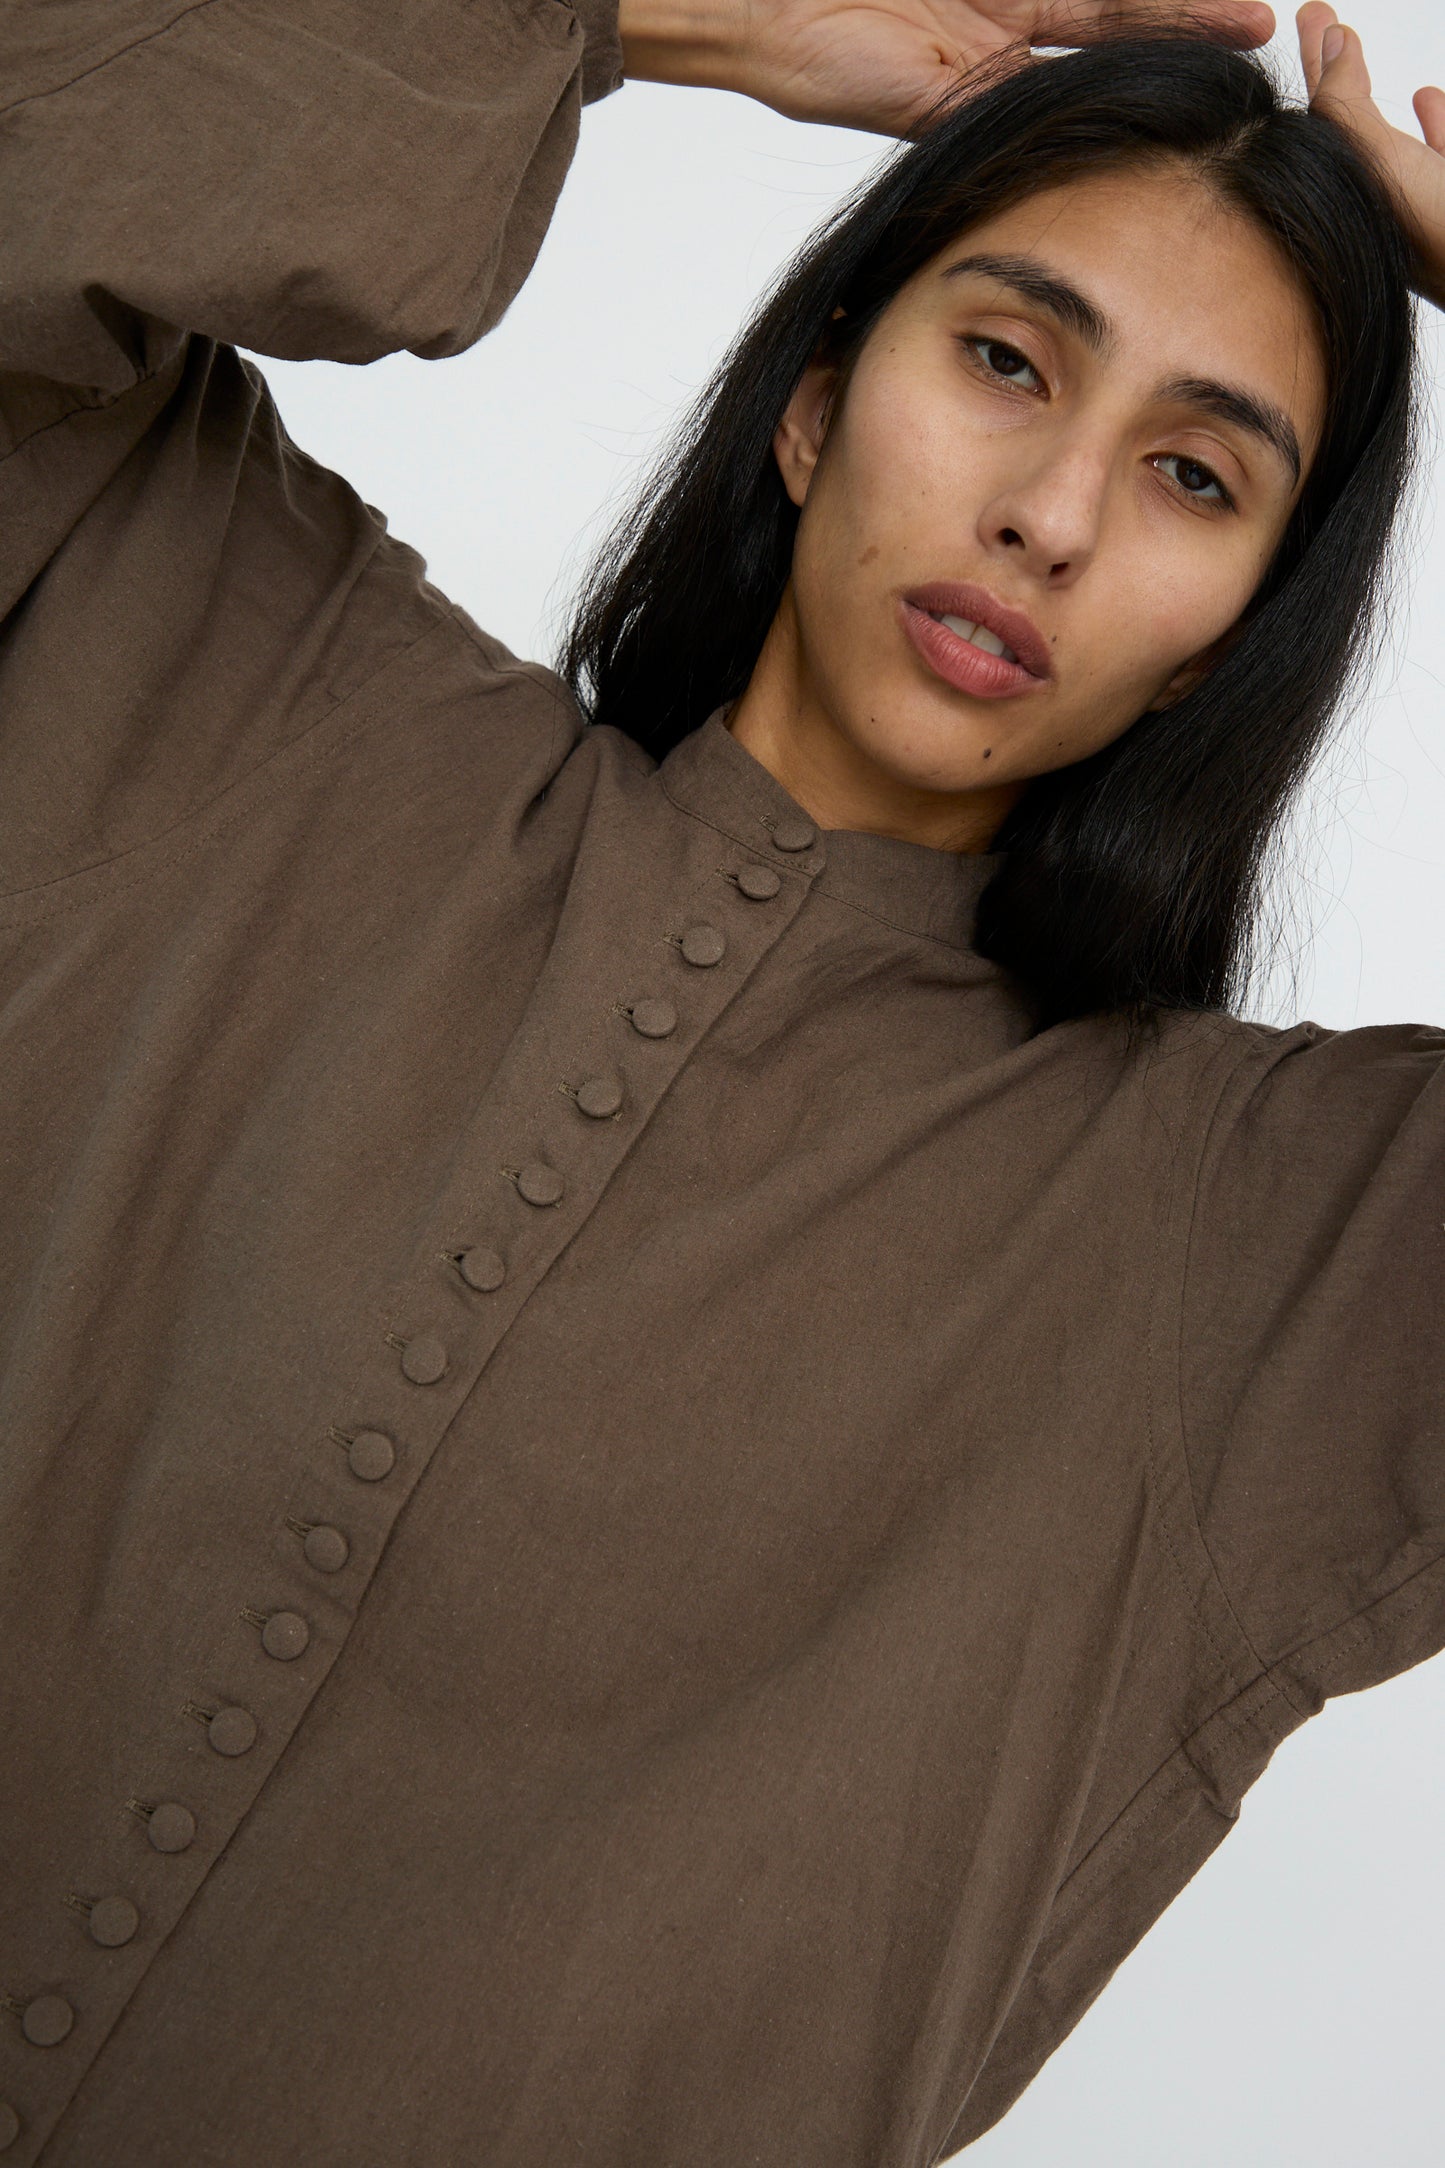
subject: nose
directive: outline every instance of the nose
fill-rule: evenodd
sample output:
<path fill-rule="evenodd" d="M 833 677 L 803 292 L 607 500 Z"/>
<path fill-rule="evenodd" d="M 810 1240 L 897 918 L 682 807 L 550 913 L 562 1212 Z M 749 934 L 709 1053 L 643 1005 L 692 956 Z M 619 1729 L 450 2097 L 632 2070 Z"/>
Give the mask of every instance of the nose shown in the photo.
<path fill-rule="evenodd" d="M 1103 450 L 1077 440 L 1031 447 L 1025 462 L 981 511 L 978 536 L 991 556 L 1002 556 L 1049 588 L 1067 587 L 1078 580 L 1098 553 L 1111 463 Z"/>

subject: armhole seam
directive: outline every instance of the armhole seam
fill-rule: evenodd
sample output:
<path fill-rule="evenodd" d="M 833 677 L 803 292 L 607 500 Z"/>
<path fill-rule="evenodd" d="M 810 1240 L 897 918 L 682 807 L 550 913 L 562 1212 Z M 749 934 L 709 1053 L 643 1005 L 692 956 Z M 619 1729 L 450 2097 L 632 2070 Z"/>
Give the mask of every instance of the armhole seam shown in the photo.
<path fill-rule="evenodd" d="M 1273 1677 L 1234 1603 L 1203 1529 L 1188 1451 L 1189 1426 L 1184 1405 L 1183 1354 L 1186 1303 L 1205 1158 L 1231 1087 L 1248 1065 L 1226 1041 L 1216 1058 L 1222 1075 L 1209 1062 L 1191 1096 L 1184 1124 L 1184 1137 L 1194 1137 L 1191 1166 L 1174 1177 L 1175 1196 L 1155 1235 L 1155 1280 L 1161 1292 L 1153 1304 L 1147 1371 L 1147 1427 L 1151 1460 L 1159 1467 L 1166 1455 L 1175 1463 L 1175 1482 L 1161 1484 L 1164 1544 L 1191 1612 L 1197 1617 L 1211 1648 L 1238 1692 L 1245 1693 L 1256 1680 Z M 1222 1646 L 1202 1593 L 1196 1594 L 1170 1525 L 1176 1492 L 1188 1523 L 1183 1533 L 1205 1567 L 1207 1583 L 1238 1643 L 1234 1657 Z M 1170 1417 L 1156 1400 L 1156 1386 L 1170 1395 Z M 1247 1655 L 1253 1677 L 1239 1677 L 1239 1654 Z M 1282 1683 L 1271 1681 L 1292 1707 L 1298 1707 Z M 1172 1415 L 1173 1438 L 1162 1434 Z M 1165 1246 L 1176 1248 L 1172 1265 Z M 1162 1318 L 1166 1290 L 1169 1316 Z M 1181 1224 L 1174 1230 L 1176 1202 Z M 1167 1351 L 1159 1342 L 1167 1330 Z M 1300 1717 L 1314 1712 L 1299 1708 Z"/>

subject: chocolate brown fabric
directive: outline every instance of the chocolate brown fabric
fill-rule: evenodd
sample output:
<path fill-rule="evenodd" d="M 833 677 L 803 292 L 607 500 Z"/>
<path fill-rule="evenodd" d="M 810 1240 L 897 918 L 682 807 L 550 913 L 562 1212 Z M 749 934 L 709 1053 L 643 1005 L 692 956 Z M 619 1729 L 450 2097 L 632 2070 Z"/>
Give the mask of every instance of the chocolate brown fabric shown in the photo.
<path fill-rule="evenodd" d="M 1023 991 L 970 947 L 975 900 L 994 863 L 815 825 L 713 716 L 659 766 L 452 607 L 347 486 L 292 447 L 241 344 L 287 356 L 456 352 L 496 320 L 527 271 L 566 171 L 582 102 L 618 82 L 615 24 L 550 0 L 305 0 L 279 11 L 246 0 L 36 0 L 8 11 L 0 160 L 0 586 L 0 1724 L 0 2142 L 6 2167 L 429 2168 L 927 2168 L 995 2122 L 1231 1824 L 1277 1743 L 1333 1695 L 1386 1679 L 1445 1643 L 1443 1034 L 1170 1016 L 1136 1042 L 1103 1020 L 1036 1032 Z"/>

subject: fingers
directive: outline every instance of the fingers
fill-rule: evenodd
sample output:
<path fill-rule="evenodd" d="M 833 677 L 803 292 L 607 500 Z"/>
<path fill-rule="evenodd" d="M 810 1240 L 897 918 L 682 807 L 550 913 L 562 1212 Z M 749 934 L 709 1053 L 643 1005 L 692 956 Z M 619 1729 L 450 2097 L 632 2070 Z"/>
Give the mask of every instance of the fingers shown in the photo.
<path fill-rule="evenodd" d="M 1308 96 L 1313 102 L 1323 69 L 1322 42 L 1327 29 L 1338 24 L 1335 9 L 1324 0 L 1310 0 L 1297 11 L 1296 22 L 1301 59 Z"/>
<path fill-rule="evenodd" d="M 1427 145 L 1436 152 L 1445 154 L 1445 91 L 1435 87 L 1427 87 L 1415 92 L 1413 107 Z"/>
<path fill-rule="evenodd" d="M 1032 46 L 1079 47 L 1134 28 L 1141 36 L 1176 17 L 1181 25 L 1203 31 L 1221 43 L 1244 51 L 1266 44 L 1276 28 L 1273 9 L 1259 0 L 1178 0 L 1177 8 L 1167 0 L 1054 0 L 1039 7 L 1028 34 Z"/>
<path fill-rule="evenodd" d="M 1301 10 L 1298 24 L 1311 106 L 1324 112 L 1378 150 L 1387 150 L 1395 133 L 1373 101 L 1371 80 L 1358 33 L 1338 23 L 1332 8 L 1320 0 L 1318 5 Z M 1303 18 L 1313 17 L 1307 28 Z"/>

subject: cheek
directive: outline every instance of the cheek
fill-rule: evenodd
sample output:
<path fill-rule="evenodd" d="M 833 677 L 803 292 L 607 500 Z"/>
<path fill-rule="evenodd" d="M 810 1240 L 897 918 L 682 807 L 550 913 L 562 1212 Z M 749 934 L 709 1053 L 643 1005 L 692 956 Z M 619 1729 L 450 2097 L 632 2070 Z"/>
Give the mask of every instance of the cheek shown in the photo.
<path fill-rule="evenodd" d="M 876 544 L 893 559 L 921 529 L 940 525 L 952 536 L 968 518 L 967 490 L 975 459 L 962 429 L 919 365 L 909 366 L 901 346 L 856 374 L 829 436 L 809 500 L 818 495 L 817 515 L 840 536 L 861 537 L 859 545 Z"/>
<path fill-rule="evenodd" d="M 853 417 L 849 438 L 850 457 L 871 505 L 881 516 L 905 508 L 912 510 L 936 494 L 947 494 L 949 466 L 960 465 L 957 441 L 950 462 L 946 428 L 917 385 L 904 380 L 895 393 L 870 402 Z"/>
<path fill-rule="evenodd" d="M 1228 546 L 1218 534 L 1160 536 L 1141 533 L 1137 547 L 1122 555 L 1115 578 L 1094 581 L 1094 603 L 1105 605 L 1107 588 L 1117 598 L 1115 608 L 1098 607 L 1090 627 L 1090 643 L 1097 669 L 1154 695 L 1176 671 L 1222 638 L 1245 610 L 1263 569 L 1263 559 L 1254 548 Z"/>

